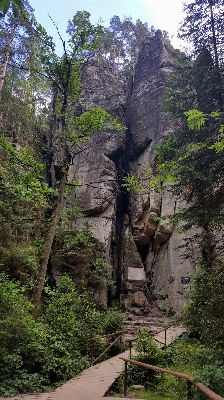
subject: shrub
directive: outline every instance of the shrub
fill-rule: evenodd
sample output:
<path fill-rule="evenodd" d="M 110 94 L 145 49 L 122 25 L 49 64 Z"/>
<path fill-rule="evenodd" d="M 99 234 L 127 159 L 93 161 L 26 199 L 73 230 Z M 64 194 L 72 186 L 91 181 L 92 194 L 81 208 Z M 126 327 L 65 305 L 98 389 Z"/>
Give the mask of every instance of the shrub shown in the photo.
<path fill-rule="evenodd" d="M 24 295 L 25 289 L 16 282 L 10 280 L 5 274 L 0 273 L 0 341 L 1 345 L 0 360 L 0 395 L 12 396 L 20 392 L 40 392 L 52 385 L 58 385 L 77 375 L 82 370 L 90 366 L 90 347 L 87 339 L 116 330 L 121 322 L 119 310 L 109 310 L 104 313 L 98 311 L 88 299 L 88 293 L 82 294 L 78 293 L 72 280 L 67 276 L 62 276 L 60 280 L 54 289 L 45 287 L 45 307 L 42 314 L 38 320 L 34 320 L 31 314 L 33 306 Z M 95 346 L 95 358 L 108 346 L 105 340 L 98 340 Z"/>
<path fill-rule="evenodd" d="M 215 346 L 209 347 L 203 347 L 201 351 L 197 356 L 197 371 L 195 374 L 195 379 L 204 384 L 212 390 L 219 395 L 223 397 L 224 395 L 224 361 L 223 363 L 224 358 L 223 349 L 219 348 Z M 198 390 L 194 390 L 194 400 L 204 400 L 208 398 Z"/>
<path fill-rule="evenodd" d="M 165 359 L 163 351 L 159 347 L 150 333 L 148 329 L 141 327 L 138 335 L 137 340 L 136 349 L 139 353 L 138 357 L 134 357 L 135 360 L 148 364 L 157 366 L 164 367 L 165 363 Z M 144 368 L 133 364 L 130 364 L 128 375 L 128 385 L 140 384 L 148 388 L 156 385 L 160 382 L 162 378 L 162 374 L 156 371 L 149 369 Z"/>
<path fill-rule="evenodd" d="M 14 281 L 10 281 L 4 273 L 0 273 L 0 340 L 1 344 L 0 361 L 0 394 L 5 396 L 8 395 L 13 395 L 20 391 L 26 392 L 31 390 L 36 391 L 42 390 L 49 382 L 47 378 L 44 379 L 39 372 L 46 359 L 47 336 L 45 328 L 40 322 L 35 322 L 30 313 L 33 306 L 22 293 L 22 288 Z"/>
<path fill-rule="evenodd" d="M 50 374 L 50 379 L 54 382 L 67 380 L 74 376 L 82 370 L 90 365 L 90 345 L 87 340 L 94 337 L 114 332 L 121 328 L 121 312 L 116 309 L 109 309 L 103 313 L 97 310 L 94 304 L 88 300 L 88 292 L 81 294 L 77 292 L 75 285 L 70 277 L 66 276 L 62 276 L 54 289 L 46 288 L 47 296 L 45 300 L 45 310 L 42 317 L 42 321 L 49 326 L 49 353 L 48 362 L 44 369 Z M 94 356 L 97 357 L 107 346 L 107 341 L 103 340 L 97 340 L 94 345 Z"/>

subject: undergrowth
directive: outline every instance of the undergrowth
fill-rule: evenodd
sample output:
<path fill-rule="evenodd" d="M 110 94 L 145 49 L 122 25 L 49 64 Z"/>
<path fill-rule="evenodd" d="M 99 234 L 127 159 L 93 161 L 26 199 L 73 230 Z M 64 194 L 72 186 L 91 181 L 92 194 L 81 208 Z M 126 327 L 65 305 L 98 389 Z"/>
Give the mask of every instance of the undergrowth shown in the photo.
<path fill-rule="evenodd" d="M 45 301 L 41 315 L 35 320 L 31 313 L 33 306 L 24 295 L 25 289 L 18 282 L 10 280 L 4 273 L 0 273 L 0 341 L 1 345 L 0 360 L 0 396 L 14 396 L 19 393 L 30 393 L 48 391 L 60 385 L 76 375 L 81 371 L 91 365 L 90 346 L 87 340 L 94 337 L 121 330 L 122 316 L 120 310 L 113 308 L 104 312 L 97 310 L 96 306 L 88 300 L 88 293 L 79 294 L 72 280 L 67 276 L 62 276 L 54 289 L 47 286 L 45 290 Z M 94 356 L 97 357 L 105 348 L 109 344 L 104 340 L 99 339 L 95 344 Z"/>
<path fill-rule="evenodd" d="M 143 327 L 140 330 L 137 340 L 136 350 L 140 353 L 137 357 L 133 357 L 135 360 L 185 374 L 192 375 L 195 379 L 204 384 L 216 393 L 222 396 L 224 395 L 224 352 L 219 346 L 208 347 L 202 345 L 198 339 L 192 338 L 186 335 L 176 340 L 169 346 L 162 351 L 153 339 L 148 330 Z M 130 363 L 128 370 L 128 395 L 132 398 L 139 398 L 147 400 L 183 400 L 187 398 L 187 385 L 186 380 L 175 377 L 171 375 L 160 373 Z M 121 375 L 112 389 L 112 396 L 117 397 L 122 397 L 123 391 L 123 377 Z M 204 400 L 208 398 L 196 388 L 191 386 L 192 396 L 192 400 Z M 142 385 L 144 389 L 135 389 L 131 387 L 134 385 Z"/>

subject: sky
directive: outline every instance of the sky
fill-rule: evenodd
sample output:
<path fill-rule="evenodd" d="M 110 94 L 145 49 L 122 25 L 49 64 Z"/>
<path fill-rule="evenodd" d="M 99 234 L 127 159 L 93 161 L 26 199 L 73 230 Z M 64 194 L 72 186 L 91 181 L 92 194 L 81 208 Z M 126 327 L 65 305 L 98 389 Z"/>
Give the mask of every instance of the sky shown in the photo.
<path fill-rule="evenodd" d="M 147 22 L 150 28 L 153 24 L 156 29 L 167 30 L 172 44 L 175 48 L 180 48 L 185 44 L 176 38 L 179 25 L 184 16 L 182 9 L 182 0 L 30 0 L 29 2 L 34 11 L 35 16 L 38 22 L 43 25 L 49 35 L 53 37 L 58 49 L 58 54 L 63 51 L 56 29 L 53 24 L 48 15 L 49 14 L 58 27 L 63 40 L 67 40 L 66 32 L 68 21 L 75 15 L 77 11 L 88 11 L 91 15 L 91 23 L 96 25 L 100 17 L 104 21 L 103 25 L 107 27 L 111 18 L 117 14 L 122 20 L 124 16 L 131 16 L 134 22 L 139 18 L 143 23 Z"/>

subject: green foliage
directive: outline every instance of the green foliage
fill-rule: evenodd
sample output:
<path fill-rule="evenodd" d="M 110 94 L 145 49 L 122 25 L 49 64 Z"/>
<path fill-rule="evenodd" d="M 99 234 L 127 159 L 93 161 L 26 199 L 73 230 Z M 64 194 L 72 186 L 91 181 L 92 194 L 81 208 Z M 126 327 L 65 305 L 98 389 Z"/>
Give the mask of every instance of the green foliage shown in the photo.
<path fill-rule="evenodd" d="M 125 130 L 126 128 L 120 124 L 105 110 L 101 108 L 94 108 L 87 106 L 87 111 L 82 114 L 74 119 L 73 112 L 73 106 L 68 106 L 65 117 L 66 117 L 66 143 L 68 147 L 73 152 L 76 144 L 80 145 L 90 139 L 90 135 L 97 131 L 118 130 Z M 56 136 L 62 137 L 60 133 Z"/>
<path fill-rule="evenodd" d="M 78 295 L 73 282 L 69 277 L 62 276 L 55 289 L 50 289 L 48 286 L 45 291 L 47 295 L 46 299 L 44 312 L 41 318 L 43 322 L 49 326 L 49 357 L 48 362 L 44 367 L 45 373 L 48 374 L 53 382 L 65 381 L 76 375 L 84 368 L 89 367 L 89 358 L 87 353 L 88 349 L 86 339 L 90 337 L 94 337 L 98 332 L 99 327 L 100 313 L 94 309 L 92 305 L 87 299 L 86 295 Z"/>
<path fill-rule="evenodd" d="M 223 264 L 221 261 L 217 261 L 213 266 L 207 265 L 203 263 L 198 267 L 191 281 L 191 284 L 189 290 L 189 301 L 186 307 L 183 315 L 181 319 L 184 324 L 189 330 L 200 334 L 201 340 L 205 343 L 210 343 L 223 342 L 223 333 L 222 328 L 224 317 L 222 304 L 224 300 L 223 288 L 224 274 Z"/>
<path fill-rule="evenodd" d="M 4 137 L 0 137 L 0 148 L 4 153 L 6 158 L 1 171 L 7 186 L 10 187 L 10 183 L 16 195 L 20 197 L 21 202 L 31 202 L 35 203 L 38 201 L 40 206 L 46 206 L 48 198 L 48 196 L 57 194 L 57 191 L 55 191 L 46 184 L 43 179 L 43 170 L 45 166 L 37 160 L 37 156 L 31 148 L 24 148 L 18 149 L 14 147 L 8 139 Z"/>
<path fill-rule="evenodd" d="M 155 29 L 153 26 L 149 28 L 147 22 L 144 23 L 139 19 L 134 22 L 131 17 L 124 17 L 122 21 L 119 16 L 115 15 L 110 19 L 110 26 L 104 29 L 94 50 L 94 54 L 97 58 L 97 60 L 109 66 L 113 72 L 113 73 L 117 75 L 120 81 L 125 88 L 129 87 L 132 78 L 134 74 L 134 70 L 142 43 L 146 37 L 155 35 Z"/>
<path fill-rule="evenodd" d="M 24 284 L 29 286 L 29 291 L 33 286 L 37 275 L 39 264 L 39 258 L 43 243 L 41 235 L 45 231 L 44 211 L 48 204 L 49 197 L 57 192 L 49 188 L 47 184 L 43 182 L 43 164 L 38 161 L 38 158 L 34 150 L 27 148 L 16 149 L 7 138 L 1 137 L 0 140 L 1 162 L 0 173 L 0 217 L 1 225 L 0 242 L 1 270 L 6 270 L 10 271 L 11 276 L 20 280 Z M 39 232 L 39 238 L 37 237 Z"/>
<path fill-rule="evenodd" d="M 110 307 L 112 308 L 108 308 L 103 314 L 103 330 L 105 333 L 106 334 L 115 333 L 113 332 L 121 331 L 122 327 L 123 317 L 120 309 L 115 307 Z"/>
<path fill-rule="evenodd" d="M 13 13 L 14 17 L 17 17 L 19 13 L 23 8 L 23 1 L 21 0 L 0 0 L 0 11 L 1 9 L 0 17 L 4 17 L 7 13 L 11 5 Z"/>
<path fill-rule="evenodd" d="M 81 229 L 76 232 L 72 228 L 72 223 L 78 218 L 82 215 L 81 209 L 75 205 L 71 203 L 72 204 L 68 204 L 61 215 L 61 218 L 56 231 L 56 247 L 60 247 L 60 253 L 68 255 L 68 256 L 79 253 L 83 250 L 88 248 L 92 250 L 93 244 L 93 234 L 89 231 L 88 227 Z"/>
<path fill-rule="evenodd" d="M 115 283 L 112 279 L 112 267 L 107 263 L 105 259 L 101 258 L 97 258 L 96 261 L 93 262 L 92 279 L 95 284 L 99 284 L 100 282 L 104 282 L 110 289 L 115 290 Z"/>
<path fill-rule="evenodd" d="M 219 395 L 223 397 L 224 393 L 224 356 L 223 351 L 215 346 L 210 347 L 206 347 L 202 348 L 201 352 L 198 354 L 196 359 L 197 363 L 197 371 L 195 375 L 195 379 L 202 383 Z M 207 397 L 199 391 L 195 391 L 193 399 L 198 400 L 205 400 Z"/>
<path fill-rule="evenodd" d="M 155 341 L 153 337 L 147 328 L 141 327 L 137 337 L 136 351 L 140 352 L 138 356 L 133 359 L 147 364 L 159 366 L 164 367 L 165 360 L 163 352 Z M 160 382 L 162 378 L 162 374 L 158 372 L 131 364 L 128 371 L 128 385 L 130 386 L 134 384 L 140 384 L 147 388 L 152 387 L 156 385 Z"/>
<path fill-rule="evenodd" d="M 152 169 L 148 169 L 147 174 L 147 178 L 148 178 L 147 182 L 149 186 L 155 190 L 160 193 L 162 193 L 163 189 L 163 183 L 169 184 L 173 184 L 176 180 L 176 169 L 177 165 L 176 161 L 171 161 L 160 164 L 157 165 L 157 170 L 156 174 L 152 172 Z"/>
<path fill-rule="evenodd" d="M 166 359 L 169 365 L 169 368 L 178 372 L 194 375 L 196 369 L 197 359 L 198 355 L 204 347 L 202 343 L 197 339 L 189 337 L 186 333 L 180 338 L 179 338 L 174 341 L 164 350 Z"/>
<path fill-rule="evenodd" d="M 43 322 L 48 324 L 50 328 L 50 341 L 49 352 L 50 350 L 49 364 L 45 366 L 46 370 L 55 382 L 68 380 L 82 370 L 90 365 L 90 352 L 88 339 L 107 333 L 112 327 L 116 329 L 120 326 L 121 320 L 118 310 L 109 310 L 104 313 L 98 311 L 92 303 L 88 299 L 88 293 L 78 294 L 74 284 L 69 276 L 62 276 L 55 289 L 46 288 L 47 297 L 45 310 L 42 317 Z M 95 356 L 99 355 L 107 345 L 101 341 L 97 341 L 95 348 Z M 111 317 L 111 323 L 107 320 Z"/>
<path fill-rule="evenodd" d="M 202 383 L 219 395 L 223 396 L 224 385 L 223 376 L 223 349 L 216 346 L 209 347 L 203 346 L 199 340 L 184 335 L 184 336 L 176 340 L 169 346 L 163 350 L 163 357 L 166 364 L 165 369 L 166 369 L 193 376 L 197 381 Z M 149 399 L 160 400 L 165 399 L 169 400 L 174 399 L 178 400 L 186 398 L 186 380 L 177 378 L 163 373 L 163 379 L 153 382 L 150 377 L 142 378 L 142 385 L 147 389 L 145 390 L 138 391 L 138 397 L 148 400 Z M 191 387 L 192 395 L 192 399 L 197 400 L 203 400 L 208 398 L 200 391 L 192 385 Z M 135 384 L 138 380 L 141 381 L 141 376 L 139 371 L 140 380 L 137 374 L 135 380 L 129 384 Z M 119 382 L 118 392 L 122 392 L 122 382 Z M 129 388 L 127 393 L 133 393 Z M 144 368 L 141 367 L 136 367 L 140 370 Z M 145 379 L 150 379 L 151 384 L 148 383 L 150 382 Z M 158 361 L 155 365 L 159 365 Z"/>
<path fill-rule="evenodd" d="M 91 134 L 95 131 L 100 131 L 109 129 L 110 130 L 126 130 L 126 128 L 120 124 L 108 113 L 104 109 L 100 108 L 94 109 L 96 108 L 88 107 L 88 111 L 87 111 L 79 117 L 76 118 L 75 127 L 83 132 L 87 134 Z"/>
<path fill-rule="evenodd" d="M 178 128 L 169 136 L 164 138 L 160 145 L 156 146 L 157 164 L 148 182 L 151 187 L 161 193 L 163 186 L 176 196 L 185 200 L 188 204 L 187 208 L 178 211 L 175 217 L 175 223 L 180 222 L 182 229 L 186 231 L 193 226 L 204 228 L 203 235 L 196 237 L 202 249 L 205 243 L 205 236 L 207 236 L 207 247 L 211 249 L 215 242 L 215 237 L 208 232 L 223 226 L 224 216 L 221 205 L 221 201 L 223 194 L 223 159 L 221 152 L 223 148 L 222 125 L 223 116 L 221 111 L 216 88 L 220 83 L 209 51 L 203 48 L 200 55 L 194 62 L 184 63 L 181 70 L 176 73 L 171 74 L 170 83 L 171 87 L 163 104 L 164 109 L 176 122 Z M 202 108 L 199 110 L 195 107 L 200 104 Z M 204 256 L 208 258 L 208 252 L 204 252 Z M 206 86 L 206 95 L 203 90 Z M 214 112 L 214 107 L 218 108 Z"/>
<path fill-rule="evenodd" d="M 202 112 L 195 109 L 194 110 L 190 110 L 183 113 L 189 118 L 187 118 L 188 122 L 188 126 L 190 130 L 195 130 L 193 129 L 200 130 L 203 125 L 204 127 L 205 121 L 205 116 L 206 114 Z"/>
<path fill-rule="evenodd" d="M 213 111 L 209 114 L 206 114 L 198 110 L 194 109 L 195 110 L 190 110 L 183 113 L 187 116 L 188 128 L 191 130 L 200 130 L 205 123 L 207 117 L 207 120 L 209 117 L 213 118 L 217 118 L 221 117 L 221 113 L 217 111 Z M 222 128 L 219 129 L 222 131 Z"/>
<path fill-rule="evenodd" d="M 145 356 L 152 359 L 152 360 L 162 354 L 157 343 L 154 340 L 153 336 L 151 335 L 149 330 L 143 326 L 144 327 L 141 327 L 137 336 L 137 340 L 136 349 L 141 355 L 141 356 Z"/>
<path fill-rule="evenodd" d="M 30 312 L 33 306 L 24 295 L 26 289 L 14 281 L 10 281 L 6 274 L 0 273 L 0 337 L 1 343 L 0 366 L 0 394 L 4 396 L 12 396 L 20 392 L 34 392 L 47 390 L 51 386 L 57 385 L 71 378 L 90 365 L 90 351 L 87 339 L 120 329 L 121 321 L 121 313 L 114 309 L 101 313 L 88 299 L 88 293 L 78 294 L 74 284 L 69 276 L 62 276 L 54 289 L 46 285 L 45 292 L 45 305 L 43 313 L 38 320 L 34 320 Z M 105 347 L 105 342 L 99 341 L 95 346 L 96 357 Z"/>
<path fill-rule="evenodd" d="M 129 174 L 123 178 L 124 183 L 121 184 L 121 186 L 126 188 L 127 191 L 138 191 L 143 189 L 142 183 L 141 185 L 138 180 L 138 179 L 133 176 Z"/>
<path fill-rule="evenodd" d="M 80 210 L 73 206 L 68 206 L 57 228 L 55 245 L 54 248 L 54 263 L 58 256 L 63 260 L 64 258 L 71 267 L 66 270 L 73 278 L 77 285 L 79 291 L 87 287 L 94 289 L 102 283 L 106 284 L 112 292 L 115 290 L 115 283 L 112 278 L 112 272 L 111 267 L 102 256 L 102 252 L 98 248 L 98 244 L 89 230 L 88 227 L 81 229 L 76 232 L 70 228 L 71 218 L 75 218 L 74 211 L 80 216 Z"/>
<path fill-rule="evenodd" d="M 179 37 L 190 42 L 193 47 L 194 55 L 198 55 L 204 50 L 208 50 L 211 52 L 215 65 L 217 69 L 222 66 L 222 47 L 224 39 L 222 25 L 222 18 L 219 17 L 223 14 L 223 4 L 222 0 L 217 0 L 213 2 L 209 0 L 199 0 L 184 4 L 185 17 L 181 25 L 179 32 Z"/>
<path fill-rule="evenodd" d="M 1 318 L 0 329 L 1 350 L 0 359 L 0 394 L 6 396 L 14 396 L 17 392 L 42 391 L 49 383 L 47 376 L 44 377 L 41 373 L 41 365 L 46 358 L 47 337 L 47 333 L 44 326 L 40 323 L 34 321 L 30 313 L 33 306 L 22 293 L 22 290 L 17 283 L 9 280 L 4 273 L 0 273 L 0 320 Z"/>
<path fill-rule="evenodd" d="M 10 275 L 10 276 L 15 278 L 22 282 L 27 291 L 32 291 L 35 283 L 39 265 L 39 255 L 40 248 L 37 243 L 26 242 L 23 245 L 19 244 L 16 245 L 11 243 L 8 247 L 0 247 L 1 255 L 1 265 L 0 270 L 6 270 Z"/>

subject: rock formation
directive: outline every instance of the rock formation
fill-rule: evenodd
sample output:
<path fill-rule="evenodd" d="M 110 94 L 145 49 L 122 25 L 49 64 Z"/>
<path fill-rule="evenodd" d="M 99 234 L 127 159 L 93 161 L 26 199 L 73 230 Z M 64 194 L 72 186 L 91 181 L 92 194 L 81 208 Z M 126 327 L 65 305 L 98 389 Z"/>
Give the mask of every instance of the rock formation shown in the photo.
<path fill-rule="evenodd" d="M 129 304 L 134 302 L 132 292 L 135 288 L 138 292 L 139 286 L 143 287 L 145 281 L 150 289 L 151 296 L 155 299 L 158 306 L 168 312 L 178 312 L 182 309 L 185 302 L 185 285 L 181 282 L 181 278 L 188 277 L 193 269 L 191 261 L 181 259 L 183 251 L 175 249 L 182 244 L 183 237 L 170 222 L 168 216 L 175 214 L 176 209 L 180 206 L 179 202 L 169 195 L 166 191 L 161 195 L 149 189 L 146 184 L 144 190 L 130 194 L 128 211 L 130 223 L 136 248 L 141 257 L 142 265 L 137 268 L 135 279 L 130 259 L 127 267 L 132 273 L 132 279 L 126 280 L 126 290 L 129 294 L 124 301 Z M 136 67 L 132 93 L 128 104 L 127 117 L 128 128 L 127 153 L 130 173 L 142 180 L 146 175 L 149 168 L 154 168 L 155 164 L 154 146 L 159 143 L 162 137 L 170 133 L 173 127 L 166 114 L 162 111 L 160 103 L 164 98 L 168 85 L 168 75 L 178 67 L 177 51 L 174 50 L 167 40 L 163 39 L 161 32 L 157 31 L 155 37 L 145 40 Z M 154 217 L 160 217 L 158 223 Z M 145 274 L 145 280 L 139 277 Z M 145 272 L 139 273 L 139 268 Z"/>
<path fill-rule="evenodd" d="M 79 227 L 87 220 L 94 236 L 101 246 L 104 255 L 113 267 L 113 278 L 117 281 L 119 298 L 123 307 L 138 314 L 149 312 L 153 300 L 161 309 L 175 313 L 181 310 L 185 301 L 185 289 L 184 280 L 193 270 L 192 262 L 181 258 L 182 250 L 175 250 L 181 243 L 183 237 L 169 221 L 168 216 L 173 215 L 180 204 L 166 192 L 161 195 L 152 191 L 145 183 L 143 191 L 127 193 L 121 186 L 123 175 L 129 173 L 144 180 L 148 169 L 155 167 L 155 154 L 154 145 L 172 130 L 172 125 L 163 111 L 160 104 L 164 97 L 168 86 L 168 74 L 178 67 L 177 52 L 162 35 L 161 31 L 157 31 L 155 37 L 146 39 L 143 44 L 136 67 L 132 89 L 127 102 L 122 88 L 112 71 L 100 65 L 92 58 L 83 66 L 82 75 L 83 88 L 80 101 L 76 108 L 77 113 L 83 112 L 86 102 L 95 107 L 103 107 L 127 127 L 127 132 L 98 132 L 93 134 L 90 140 L 82 146 L 82 150 L 74 158 L 74 162 L 69 171 L 69 180 L 79 180 L 82 186 L 77 192 L 75 197 L 70 199 L 83 209 L 83 217 L 76 221 Z M 106 304 L 106 288 L 102 288 L 100 303 Z"/>

